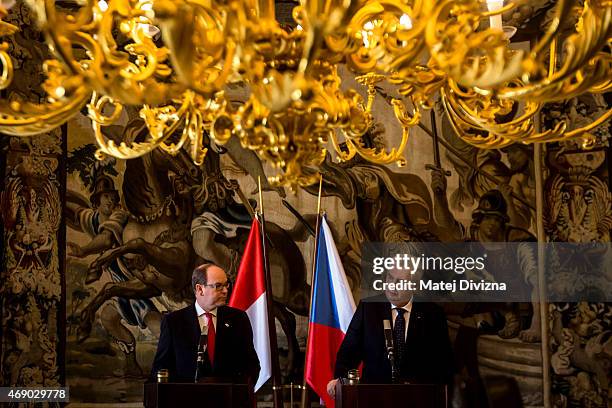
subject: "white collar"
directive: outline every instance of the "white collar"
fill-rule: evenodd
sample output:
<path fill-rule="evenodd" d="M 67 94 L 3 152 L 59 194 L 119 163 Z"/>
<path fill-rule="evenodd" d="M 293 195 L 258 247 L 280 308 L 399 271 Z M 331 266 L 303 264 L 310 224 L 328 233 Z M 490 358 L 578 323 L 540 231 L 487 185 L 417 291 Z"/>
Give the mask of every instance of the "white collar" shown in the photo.
<path fill-rule="evenodd" d="M 410 313 L 412 308 L 413 303 L 413 299 L 411 298 L 409 302 L 407 304 L 400 308 Z M 400 306 L 397 306 L 392 303 L 390 303 L 392 312 L 395 308 L 397 308 Z"/>
<path fill-rule="evenodd" d="M 201 307 L 197 301 L 195 301 L 195 307 L 197 316 L 199 317 L 206 313 L 206 311 Z M 215 317 L 216 317 L 217 307 L 209 312 L 210 313 Z"/>

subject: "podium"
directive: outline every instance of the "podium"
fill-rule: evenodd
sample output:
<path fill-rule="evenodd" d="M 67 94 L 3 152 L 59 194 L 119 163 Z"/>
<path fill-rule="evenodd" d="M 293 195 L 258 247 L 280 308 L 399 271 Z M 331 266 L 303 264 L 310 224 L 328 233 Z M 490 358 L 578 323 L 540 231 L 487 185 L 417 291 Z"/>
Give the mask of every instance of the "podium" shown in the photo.
<path fill-rule="evenodd" d="M 368 407 L 385 408 L 392 408 L 400 406 L 404 408 L 447 408 L 446 395 L 446 386 L 442 385 L 428 384 L 363 384 L 351 385 L 338 383 L 336 387 L 336 408 L 364 408 Z"/>
<path fill-rule="evenodd" d="M 221 408 L 254 408 L 254 397 L 251 386 L 244 384 L 220 383 L 146 383 L 144 386 L 144 408 L 151 408 L 200 407 Z"/>

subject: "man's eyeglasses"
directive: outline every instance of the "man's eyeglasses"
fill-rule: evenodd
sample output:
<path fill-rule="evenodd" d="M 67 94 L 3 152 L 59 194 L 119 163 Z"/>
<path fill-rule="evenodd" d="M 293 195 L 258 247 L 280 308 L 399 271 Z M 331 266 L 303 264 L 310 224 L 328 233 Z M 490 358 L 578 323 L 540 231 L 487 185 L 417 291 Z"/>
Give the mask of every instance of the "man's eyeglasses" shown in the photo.
<path fill-rule="evenodd" d="M 231 283 L 232 282 L 228 281 L 224 283 L 207 284 L 203 284 L 202 286 L 209 287 L 214 289 L 217 291 L 221 291 L 226 288 L 229 289 L 231 285 Z"/>

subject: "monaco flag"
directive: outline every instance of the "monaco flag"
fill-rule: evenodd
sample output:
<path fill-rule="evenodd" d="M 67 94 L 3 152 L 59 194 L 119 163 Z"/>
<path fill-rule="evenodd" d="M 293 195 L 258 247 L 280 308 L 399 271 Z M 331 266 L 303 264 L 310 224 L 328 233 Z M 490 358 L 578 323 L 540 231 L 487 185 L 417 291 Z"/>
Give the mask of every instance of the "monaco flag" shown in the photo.
<path fill-rule="evenodd" d="M 271 351 L 269 333 L 268 317 L 263 250 L 263 244 L 260 223 L 254 218 L 248 239 L 238 271 L 235 285 L 228 305 L 247 312 L 253 331 L 253 342 L 260 362 L 261 368 L 257 382 L 254 388 L 256 392 L 272 375 Z"/>
<path fill-rule="evenodd" d="M 336 354 L 345 335 L 356 308 L 355 304 L 344 270 L 329 227 L 324 216 L 322 217 L 318 239 L 313 294 L 311 305 L 305 372 L 307 382 L 328 407 L 334 407 L 334 402 L 326 392 L 326 385 L 333 378 Z"/>

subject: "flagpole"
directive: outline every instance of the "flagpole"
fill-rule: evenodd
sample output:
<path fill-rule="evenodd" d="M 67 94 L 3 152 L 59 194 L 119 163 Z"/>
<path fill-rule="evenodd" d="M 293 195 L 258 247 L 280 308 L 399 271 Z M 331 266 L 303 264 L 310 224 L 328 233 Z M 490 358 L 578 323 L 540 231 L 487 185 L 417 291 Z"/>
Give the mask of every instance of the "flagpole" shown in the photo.
<path fill-rule="evenodd" d="M 309 319 L 307 329 L 307 338 L 304 365 L 304 377 L 302 387 L 302 391 L 301 408 L 310 408 L 309 390 L 306 378 L 306 359 L 309 345 L 310 321 L 312 309 L 312 305 L 314 286 L 318 245 L 320 231 L 321 213 L 322 180 L 323 178 L 320 173 L 319 187 L 317 205 L 317 218 L 315 236 L 314 248 L 312 260 L 311 289 L 309 307 Z"/>
<path fill-rule="evenodd" d="M 263 193 L 262 194 L 261 181 L 261 176 L 258 176 L 258 185 L 259 205 L 261 215 L 263 216 L 264 212 Z"/>
<path fill-rule="evenodd" d="M 272 357 L 272 376 L 274 404 L 274 408 L 282 408 L 284 404 L 282 397 L 282 391 L 280 381 L 280 366 L 276 332 L 275 319 L 272 312 L 273 308 L 273 300 L 269 261 L 265 235 L 265 223 L 263 198 L 261 186 L 261 177 L 258 175 L 258 180 L 260 208 L 260 224 L 262 243 L 263 260 L 266 290 L 266 300 L 268 309 L 267 313 L 268 327 L 270 342 L 270 350 Z"/>

